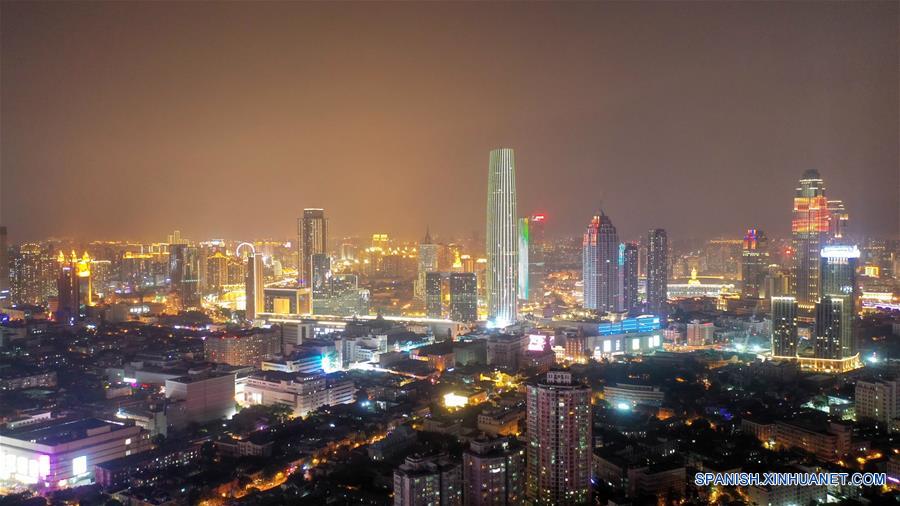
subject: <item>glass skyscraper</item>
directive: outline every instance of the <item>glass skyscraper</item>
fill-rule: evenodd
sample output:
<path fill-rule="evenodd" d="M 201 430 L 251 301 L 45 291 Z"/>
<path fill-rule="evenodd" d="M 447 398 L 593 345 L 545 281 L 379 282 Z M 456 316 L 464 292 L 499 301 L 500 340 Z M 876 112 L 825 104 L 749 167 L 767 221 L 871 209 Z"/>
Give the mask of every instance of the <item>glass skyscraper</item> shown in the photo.
<path fill-rule="evenodd" d="M 619 244 L 616 230 L 608 216 L 601 211 L 600 215 L 594 216 L 584 235 L 583 244 L 583 277 L 584 307 L 603 313 L 619 311 Z"/>
<path fill-rule="evenodd" d="M 486 275 L 488 318 L 495 325 L 504 326 L 517 321 L 518 259 L 518 241 L 514 151 L 509 148 L 501 148 L 490 151 L 488 184 L 486 245 L 487 265 Z"/>
<path fill-rule="evenodd" d="M 667 235 L 665 229 L 652 229 L 648 235 L 647 256 L 647 308 L 650 313 L 659 316 L 663 327 L 666 327 L 668 311 L 667 300 L 667 287 L 668 273 L 667 258 L 668 254 Z"/>
<path fill-rule="evenodd" d="M 316 254 L 325 254 L 327 246 L 327 224 L 323 209 L 317 208 L 308 208 L 303 211 L 303 216 L 299 219 L 298 228 L 298 280 L 301 286 L 310 288 L 312 281 L 312 257 Z"/>
<path fill-rule="evenodd" d="M 830 218 L 823 180 L 817 170 L 807 170 L 800 179 L 793 205 L 792 230 L 792 246 L 794 257 L 792 266 L 791 289 L 801 308 L 810 309 L 819 299 L 819 282 L 820 250 L 827 241 L 830 227 Z"/>

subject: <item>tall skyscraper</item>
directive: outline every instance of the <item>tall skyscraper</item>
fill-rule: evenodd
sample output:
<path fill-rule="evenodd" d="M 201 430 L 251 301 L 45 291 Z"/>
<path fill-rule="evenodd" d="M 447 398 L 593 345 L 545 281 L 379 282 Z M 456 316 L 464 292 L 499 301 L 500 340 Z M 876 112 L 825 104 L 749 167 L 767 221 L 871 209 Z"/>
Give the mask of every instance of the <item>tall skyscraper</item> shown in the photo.
<path fill-rule="evenodd" d="M 298 221 L 298 274 L 300 285 L 304 287 L 310 287 L 312 274 L 312 257 L 316 254 L 325 254 L 327 246 L 327 222 L 322 208 L 308 208 L 303 210 L 303 215 Z"/>
<path fill-rule="evenodd" d="M 317 298 L 327 297 L 330 293 L 330 288 L 332 276 L 331 263 L 331 259 L 327 254 L 321 253 L 317 253 L 312 255 L 310 263 L 311 265 L 311 285 L 313 296 Z"/>
<path fill-rule="evenodd" d="M 264 276 L 263 253 L 255 253 L 255 249 L 251 249 L 246 257 L 245 278 L 245 318 L 248 320 L 255 320 L 264 309 Z"/>
<path fill-rule="evenodd" d="M 772 296 L 771 301 L 772 343 L 772 354 L 777 357 L 797 357 L 798 336 L 797 317 L 797 302 L 795 297 L 791 296 Z"/>
<path fill-rule="evenodd" d="M 769 255 L 767 239 L 764 233 L 757 229 L 748 229 L 744 237 L 742 255 L 742 295 L 746 298 L 759 299 L 763 291 L 769 263 Z"/>
<path fill-rule="evenodd" d="M 200 253 L 198 248 L 184 243 L 177 243 L 169 245 L 169 256 L 170 279 L 172 290 L 178 295 L 182 307 L 187 308 L 200 307 Z"/>
<path fill-rule="evenodd" d="M 518 218 L 518 300 L 529 300 L 529 280 L 530 282 L 529 269 L 530 266 L 529 259 L 530 239 L 529 218 Z"/>
<path fill-rule="evenodd" d="M 430 318 L 442 318 L 442 289 L 443 277 L 441 272 L 427 272 L 425 284 L 426 288 L 426 294 L 425 298 L 426 306 L 426 315 Z"/>
<path fill-rule="evenodd" d="M 829 228 L 830 239 L 837 241 L 846 240 L 846 236 L 849 223 L 849 215 L 842 200 L 828 200 L 827 205 L 830 217 Z"/>
<path fill-rule="evenodd" d="M 624 311 L 632 312 L 637 310 L 639 305 L 638 298 L 638 271 L 639 253 L 638 244 L 627 242 L 620 245 L 620 264 L 622 303 L 621 309 Z"/>
<path fill-rule="evenodd" d="M 815 356 L 819 359 L 839 360 L 847 358 L 853 354 L 854 342 L 853 324 L 856 304 L 856 268 L 860 253 L 857 247 L 853 246 L 834 245 L 821 248 L 820 253 L 819 282 L 821 297 L 816 305 L 815 346 Z"/>
<path fill-rule="evenodd" d="M 463 453 L 463 497 L 465 506 L 495 506 L 518 505 L 524 504 L 525 451 L 516 440 L 505 438 L 471 441 L 469 449 Z"/>
<path fill-rule="evenodd" d="M 438 263 L 438 259 L 439 245 L 435 244 L 430 234 L 430 230 L 426 229 L 425 237 L 419 245 L 418 250 L 418 275 L 415 289 L 416 295 L 420 300 L 424 300 L 426 288 L 426 273 L 439 270 Z"/>
<path fill-rule="evenodd" d="M 807 170 L 800 180 L 793 203 L 792 234 L 792 248 L 794 256 L 792 267 L 791 288 L 797 299 L 799 306 L 803 309 L 811 309 L 819 298 L 819 282 L 820 250 L 827 242 L 830 226 L 830 219 L 824 183 L 817 170 Z"/>
<path fill-rule="evenodd" d="M 619 243 L 616 230 L 608 216 L 601 211 L 600 215 L 594 216 L 584 235 L 583 242 L 583 275 L 584 307 L 603 313 L 616 311 L 620 310 L 619 299 Z"/>
<path fill-rule="evenodd" d="M 587 504 L 590 499 L 592 450 L 591 388 L 573 380 L 570 371 L 552 371 L 528 383 L 526 396 L 527 460 L 526 496 L 534 505 Z"/>
<path fill-rule="evenodd" d="M 517 321 L 518 259 L 517 210 L 516 201 L 515 166 L 514 150 L 508 148 L 501 148 L 490 151 L 487 205 L 487 224 L 486 245 L 487 263 L 486 284 L 488 315 L 489 320 L 497 326 L 504 326 Z"/>
<path fill-rule="evenodd" d="M 477 321 L 478 317 L 477 312 L 477 278 L 475 272 L 459 272 L 450 274 L 450 316 L 452 320 L 463 322 L 472 322 Z"/>
<path fill-rule="evenodd" d="M 545 214 L 536 214 L 531 216 L 529 223 L 529 251 L 528 256 L 529 266 L 528 270 L 529 280 L 528 284 L 529 288 L 529 300 L 533 302 L 541 302 L 544 294 L 546 270 L 545 260 L 546 218 Z"/>
<path fill-rule="evenodd" d="M 648 311 L 652 314 L 659 316 L 661 324 L 666 328 L 668 315 L 667 296 L 668 270 L 667 262 L 668 252 L 667 235 L 665 229 L 652 229 L 648 235 L 647 254 L 647 287 L 646 294 Z"/>
<path fill-rule="evenodd" d="M 68 258 L 61 251 L 58 256 L 58 269 L 57 286 L 58 302 L 55 317 L 57 321 L 66 322 L 80 318 L 83 314 L 83 308 L 92 305 L 91 260 L 87 253 L 79 258 L 73 250 Z"/>

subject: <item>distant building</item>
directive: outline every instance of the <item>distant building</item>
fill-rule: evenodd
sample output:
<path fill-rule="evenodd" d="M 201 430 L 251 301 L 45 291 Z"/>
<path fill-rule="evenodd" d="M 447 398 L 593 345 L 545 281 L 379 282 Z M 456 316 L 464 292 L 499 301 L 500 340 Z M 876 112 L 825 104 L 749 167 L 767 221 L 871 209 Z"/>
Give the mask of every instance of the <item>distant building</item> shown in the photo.
<path fill-rule="evenodd" d="M 631 409 L 639 405 L 655 407 L 661 406 L 664 398 L 664 393 L 657 387 L 650 385 L 626 384 L 620 383 L 613 386 L 608 385 L 604 387 L 604 397 L 611 407 L 618 409 Z"/>
<path fill-rule="evenodd" d="M 852 427 L 843 423 L 833 422 L 829 423 L 803 419 L 786 421 L 776 421 L 775 436 L 776 444 L 781 448 L 799 448 L 815 455 L 819 458 L 826 461 L 836 461 L 850 450 Z"/>
<path fill-rule="evenodd" d="M 245 288 L 245 311 L 246 319 L 251 320 L 255 320 L 260 313 L 264 312 L 264 289 L 265 285 L 264 280 L 264 272 L 263 255 L 256 253 L 251 246 L 251 250 L 246 259 L 245 278 L 244 282 Z"/>
<path fill-rule="evenodd" d="M 462 502 L 462 489 L 460 465 L 444 456 L 425 458 L 413 456 L 409 458 L 394 471 L 394 484 L 393 488 L 394 506 L 460 506 Z"/>
<path fill-rule="evenodd" d="M 769 260 L 769 255 L 767 239 L 764 233 L 757 229 L 748 229 L 744 237 L 742 255 L 742 295 L 746 298 L 760 298 L 761 293 L 765 291 L 765 282 Z"/>
<path fill-rule="evenodd" d="M 715 325 L 711 322 L 702 323 L 698 320 L 694 320 L 686 325 L 686 334 L 687 344 L 690 346 L 702 346 L 712 344 L 714 340 L 715 329 Z"/>
<path fill-rule="evenodd" d="M 275 371 L 264 371 L 252 374 L 247 380 L 244 390 L 244 403 L 250 405 L 284 405 L 292 408 L 294 416 L 303 416 L 322 407 L 355 402 L 356 389 L 352 381 L 339 374 L 312 374 L 290 373 Z"/>
<path fill-rule="evenodd" d="M 796 296 L 798 304 L 802 309 L 811 309 L 818 299 L 820 294 L 819 283 L 820 251 L 827 241 L 830 225 L 830 219 L 824 183 L 817 170 L 806 170 L 799 181 L 793 204 L 792 233 L 792 244 L 793 258 L 791 282 L 792 294 Z"/>
<path fill-rule="evenodd" d="M 323 208 L 306 208 L 298 222 L 298 280 L 301 287 L 310 287 L 312 283 L 312 257 L 316 254 L 325 254 L 327 246 L 327 223 Z"/>
<path fill-rule="evenodd" d="M 426 273 L 439 271 L 438 258 L 439 245 L 435 244 L 430 234 L 430 230 L 426 228 L 426 234 L 418 248 L 418 271 L 415 292 L 418 299 L 424 300 L 426 295 Z"/>
<path fill-rule="evenodd" d="M 499 367 L 509 371 L 518 371 L 524 350 L 527 343 L 527 338 L 523 335 L 500 334 L 491 336 L 488 340 L 487 347 L 487 359 L 488 365 Z"/>
<path fill-rule="evenodd" d="M 666 231 L 662 229 L 652 229 L 648 236 L 647 259 L 647 310 L 652 314 L 659 316 L 663 327 L 667 327 L 668 307 L 667 301 L 668 289 L 668 244 Z"/>
<path fill-rule="evenodd" d="M 550 372 L 527 384 L 526 389 L 527 415 L 526 420 L 527 462 L 526 495 L 529 501 L 535 504 L 588 504 L 591 494 L 592 437 L 591 388 L 573 380 L 571 373 L 564 371 Z"/>
<path fill-rule="evenodd" d="M 542 302 L 545 289 L 546 267 L 545 253 L 546 230 L 546 216 L 543 214 L 537 214 L 530 216 L 529 225 L 528 261 L 529 261 L 528 273 L 529 299 L 533 302 Z"/>
<path fill-rule="evenodd" d="M 619 249 L 619 257 L 621 280 L 620 284 L 622 295 L 622 310 L 628 312 L 638 311 L 639 307 L 639 283 L 638 272 L 639 252 L 638 245 L 634 243 L 621 243 Z"/>
<path fill-rule="evenodd" d="M 600 215 L 594 216 L 584 235 L 583 242 L 583 273 L 584 307 L 602 313 L 619 311 L 619 243 L 616 230 L 608 216 L 601 211 Z"/>
<path fill-rule="evenodd" d="M 218 335 L 211 335 L 204 340 L 204 354 L 207 361 L 238 366 L 252 366 L 257 367 L 263 360 L 271 358 L 282 352 L 281 336 L 278 332 L 260 329 L 253 329 Z"/>
<path fill-rule="evenodd" d="M 470 443 L 470 448 L 463 453 L 463 461 L 462 468 L 464 505 L 470 506 L 518 505 L 524 503 L 525 451 L 515 439 L 500 438 L 487 440 L 475 440 Z"/>
<path fill-rule="evenodd" d="M 530 277 L 529 273 L 530 265 L 529 257 L 531 240 L 530 235 L 530 226 L 528 218 L 519 218 L 517 222 L 518 226 L 518 299 L 525 301 L 530 300 L 529 287 Z"/>
<path fill-rule="evenodd" d="M 425 296 L 426 316 L 430 318 L 441 318 L 443 313 L 442 308 L 442 293 L 443 275 L 439 272 L 434 271 L 425 273 Z"/>
<path fill-rule="evenodd" d="M 450 318 L 455 321 L 468 323 L 478 321 L 477 306 L 477 281 L 476 274 L 472 272 L 458 272 L 456 273 L 451 273 L 449 281 L 450 287 Z"/>
<path fill-rule="evenodd" d="M 185 421 L 203 424 L 215 420 L 231 418 L 235 412 L 235 373 L 206 373 L 189 375 L 171 379 L 165 380 L 165 395 L 171 401 L 181 401 Z"/>

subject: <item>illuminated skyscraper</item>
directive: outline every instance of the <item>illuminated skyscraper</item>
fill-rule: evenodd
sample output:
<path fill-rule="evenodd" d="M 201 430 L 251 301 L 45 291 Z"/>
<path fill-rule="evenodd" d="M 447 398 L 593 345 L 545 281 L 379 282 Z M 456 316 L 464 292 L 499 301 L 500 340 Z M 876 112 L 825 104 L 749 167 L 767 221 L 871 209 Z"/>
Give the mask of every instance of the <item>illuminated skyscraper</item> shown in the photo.
<path fill-rule="evenodd" d="M 757 229 L 748 229 L 744 237 L 742 255 L 742 278 L 743 282 L 742 295 L 746 298 L 759 298 L 762 291 L 763 291 L 769 263 L 769 255 L 767 239 L 764 233 Z"/>
<path fill-rule="evenodd" d="M 469 449 L 463 453 L 463 497 L 465 506 L 495 506 L 520 505 L 524 503 L 525 452 L 520 443 L 513 439 L 501 438 L 492 440 L 472 440 Z"/>
<path fill-rule="evenodd" d="M 666 327 L 668 314 L 667 297 L 668 268 L 667 263 L 668 252 L 667 237 L 665 229 L 652 229 L 648 235 L 647 254 L 647 288 L 646 292 L 647 302 L 647 308 L 650 313 L 659 316 L 663 327 Z"/>
<path fill-rule="evenodd" d="M 87 253 L 79 258 L 73 250 L 68 258 L 61 251 L 58 256 L 58 270 L 57 284 L 58 302 L 55 316 L 57 321 L 66 322 L 79 318 L 84 314 L 83 308 L 92 305 L 91 260 Z"/>
<path fill-rule="evenodd" d="M 638 269 L 639 253 L 638 244 L 628 242 L 620 244 L 620 264 L 622 303 L 621 307 L 623 311 L 634 311 L 638 309 Z"/>
<path fill-rule="evenodd" d="M 473 322 L 478 319 L 477 310 L 477 281 L 475 272 L 459 272 L 450 274 L 450 316 L 452 320 L 463 322 Z"/>
<path fill-rule="evenodd" d="M 264 275 L 263 254 L 254 252 L 256 251 L 252 246 L 248 245 L 250 250 L 246 257 L 245 278 L 245 316 L 247 320 L 253 320 L 257 318 L 259 313 L 264 311 Z M 237 253 L 240 254 L 240 245 Z"/>
<path fill-rule="evenodd" d="M 438 256 L 439 246 L 433 242 L 429 229 L 426 229 L 425 237 L 419 245 L 418 250 L 418 275 L 415 289 L 416 295 L 420 300 L 424 300 L 426 287 L 426 273 L 433 272 L 438 270 Z"/>
<path fill-rule="evenodd" d="M 796 357 L 797 353 L 798 336 L 797 321 L 797 302 L 795 297 L 789 296 L 772 296 L 771 301 L 772 343 L 772 354 L 777 357 Z"/>
<path fill-rule="evenodd" d="M 426 294 L 425 298 L 426 306 L 426 315 L 430 318 L 442 318 L 442 291 L 443 277 L 441 272 L 427 272 L 425 284 Z"/>
<path fill-rule="evenodd" d="M 846 235 L 849 222 L 849 215 L 842 200 L 828 200 L 827 204 L 830 217 L 829 228 L 830 239 L 838 241 L 846 239 Z"/>
<path fill-rule="evenodd" d="M 821 296 L 816 306 L 816 314 L 815 357 L 821 359 L 838 360 L 850 357 L 853 353 L 853 325 L 856 301 L 856 268 L 860 253 L 857 247 L 851 246 L 824 246 L 820 253 L 820 288 Z"/>
<path fill-rule="evenodd" d="M 169 263 L 171 287 L 177 293 L 183 308 L 194 308 L 200 306 L 200 253 L 197 247 L 181 243 L 169 245 Z"/>
<path fill-rule="evenodd" d="M 304 287 L 309 287 L 311 283 L 312 271 L 312 257 L 316 254 L 325 254 L 327 245 L 327 222 L 322 208 L 308 208 L 304 210 L 303 215 L 298 221 L 298 274 L 300 285 Z"/>
<path fill-rule="evenodd" d="M 326 297 L 330 295 L 331 289 L 330 288 L 332 276 L 331 263 L 331 259 L 327 254 L 321 253 L 317 253 L 311 256 L 311 285 L 313 296 L 317 298 Z"/>
<path fill-rule="evenodd" d="M 529 276 L 529 294 L 528 298 L 533 302 L 541 302 L 544 294 L 546 270 L 545 259 L 546 216 L 543 214 L 534 214 L 529 221 L 529 252 L 528 256 L 529 266 L 528 272 Z"/>
<path fill-rule="evenodd" d="M 7 237 L 7 230 L 5 226 L 0 226 L 0 308 L 10 301 L 10 276 Z"/>
<path fill-rule="evenodd" d="M 526 496 L 533 505 L 563 505 L 588 504 L 590 499 L 592 450 L 591 388 L 574 380 L 568 371 L 553 371 L 527 384 L 526 405 L 527 476 L 526 481 Z"/>
<path fill-rule="evenodd" d="M 529 282 L 530 278 L 529 273 L 529 255 L 530 243 L 529 218 L 518 218 L 518 300 L 529 300 Z"/>
<path fill-rule="evenodd" d="M 601 211 L 600 215 L 594 216 L 584 235 L 583 242 L 583 275 L 584 307 L 603 313 L 619 311 L 619 243 L 616 230 L 608 216 Z"/>
<path fill-rule="evenodd" d="M 817 170 L 807 170 L 800 180 L 800 185 L 796 190 L 793 207 L 792 232 L 792 247 L 794 254 L 792 267 L 791 288 L 801 308 L 809 309 L 817 302 L 819 294 L 819 282 L 820 250 L 827 241 L 830 227 L 828 204 L 826 199 L 824 183 Z"/>
<path fill-rule="evenodd" d="M 488 313 L 489 320 L 502 327 L 517 321 L 518 255 L 517 217 L 514 150 L 508 148 L 491 150 L 489 164 L 486 248 L 487 260 L 486 289 Z"/>

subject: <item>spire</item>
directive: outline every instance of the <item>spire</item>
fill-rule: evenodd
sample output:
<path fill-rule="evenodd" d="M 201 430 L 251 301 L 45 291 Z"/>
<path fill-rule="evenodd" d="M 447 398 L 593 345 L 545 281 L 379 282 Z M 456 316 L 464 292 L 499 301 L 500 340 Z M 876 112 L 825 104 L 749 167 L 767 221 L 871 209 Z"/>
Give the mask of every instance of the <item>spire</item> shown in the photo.
<path fill-rule="evenodd" d="M 432 239 L 430 233 L 430 226 L 426 225 L 426 233 L 422 244 L 433 244 Z"/>

